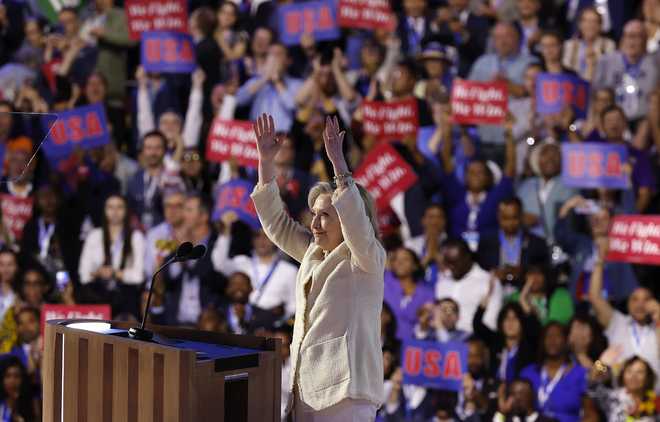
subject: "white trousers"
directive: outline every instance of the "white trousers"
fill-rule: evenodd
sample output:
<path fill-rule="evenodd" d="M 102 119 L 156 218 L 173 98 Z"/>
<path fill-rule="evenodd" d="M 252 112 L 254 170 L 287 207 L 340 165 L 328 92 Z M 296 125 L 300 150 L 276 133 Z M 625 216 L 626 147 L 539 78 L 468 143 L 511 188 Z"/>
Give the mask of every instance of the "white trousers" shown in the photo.
<path fill-rule="evenodd" d="M 298 394 L 294 394 L 294 422 L 373 422 L 376 416 L 377 408 L 374 404 L 366 400 L 345 399 L 330 407 L 319 411 L 316 411 L 301 401 Z"/>

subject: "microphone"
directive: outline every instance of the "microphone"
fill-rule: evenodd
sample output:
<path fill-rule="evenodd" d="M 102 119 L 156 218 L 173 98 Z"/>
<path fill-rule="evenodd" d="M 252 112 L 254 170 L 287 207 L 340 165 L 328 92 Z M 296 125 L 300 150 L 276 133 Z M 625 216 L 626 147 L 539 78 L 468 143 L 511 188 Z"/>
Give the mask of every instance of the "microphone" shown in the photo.
<path fill-rule="evenodd" d="M 139 326 L 137 327 L 130 328 L 128 332 L 130 337 L 139 340 L 150 340 L 154 337 L 152 332 L 144 329 L 145 323 L 150 310 L 150 304 L 157 275 L 164 269 L 175 262 L 181 262 L 189 260 L 198 259 L 205 255 L 206 249 L 205 245 L 198 245 L 194 247 L 191 242 L 184 242 L 177 247 L 175 254 L 156 270 L 152 276 L 148 295 L 143 317 Z"/>

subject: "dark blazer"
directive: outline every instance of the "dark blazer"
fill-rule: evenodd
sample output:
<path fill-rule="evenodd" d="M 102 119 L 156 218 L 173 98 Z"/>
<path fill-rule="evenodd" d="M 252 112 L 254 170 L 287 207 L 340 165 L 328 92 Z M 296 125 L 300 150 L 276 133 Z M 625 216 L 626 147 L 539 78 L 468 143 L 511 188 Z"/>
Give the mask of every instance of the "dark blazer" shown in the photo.
<path fill-rule="evenodd" d="M 207 251 L 205 256 L 194 262 L 193 266 L 189 271 L 198 276 L 200 281 L 200 290 L 199 295 L 202 309 L 210 306 L 217 307 L 224 293 L 226 281 L 225 277 L 221 273 L 216 272 L 211 261 L 211 254 L 218 236 L 216 232 L 212 232 L 207 245 Z M 163 280 L 166 289 L 165 296 L 165 313 L 168 324 L 178 324 L 177 317 L 179 307 L 184 271 L 180 271 L 174 278 L 169 271 L 165 270 L 163 273 Z"/>
<path fill-rule="evenodd" d="M 128 206 L 131 211 L 141 219 L 141 217 L 146 208 L 144 193 L 145 189 L 144 176 L 145 170 L 140 168 L 129 181 L 127 187 L 127 194 Z M 163 222 L 162 202 L 160 189 L 157 189 L 156 193 L 152 199 L 152 205 L 153 218 L 152 227 Z"/>
<path fill-rule="evenodd" d="M 549 262 L 548 247 L 543 239 L 531 233 L 524 231 L 522 240 L 520 265 L 523 269 L 531 265 L 546 266 Z M 499 231 L 483 234 L 480 238 L 477 254 L 477 258 L 480 266 L 487 271 L 500 267 L 500 246 Z"/>
<path fill-rule="evenodd" d="M 421 51 L 424 42 L 435 38 L 431 26 L 432 19 L 428 16 L 424 17 L 424 28 L 423 33 L 419 36 L 411 32 L 412 30 L 408 22 L 408 17 L 404 14 L 398 15 L 399 21 L 397 29 L 397 34 L 401 42 L 401 49 L 404 54 L 408 55 L 413 54 L 417 51 Z"/>
<path fill-rule="evenodd" d="M 448 39 L 452 40 L 450 43 L 456 47 L 458 58 L 458 76 L 466 78 L 472 66 L 472 65 L 485 51 L 491 28 L 491 21 L 488 19 L 470 12 L 468 18 L 465 24 L 466 31 L 470 34 L 465 38 L 455 37 L 446 23 L 439 27 L 438 36 L 441 40 Z"/>

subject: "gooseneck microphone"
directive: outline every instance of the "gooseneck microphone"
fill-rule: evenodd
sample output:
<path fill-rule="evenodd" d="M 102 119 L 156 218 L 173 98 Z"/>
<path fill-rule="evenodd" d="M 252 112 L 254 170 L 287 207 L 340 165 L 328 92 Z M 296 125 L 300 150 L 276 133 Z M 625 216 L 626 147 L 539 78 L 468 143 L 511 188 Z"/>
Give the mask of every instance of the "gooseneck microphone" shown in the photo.
<path fill-rule="evenodd" d="M 192 242 L 184 242 L 178 246 L 174 255 L 170 258 L 153 273 L 151 280 L 151 282 L 142 320 L 139 327 L 134 327 L 129 329 L 129 337 L 140 340 L 150 340 L 154 337 L 151 331 L 144 329 L 147 317 L 150 311 L 150 304 L 157 275 L 168 266 L 176 262 L 181 262 L 198 259 L 204 256 L 206 252 L 206 247 L 202 244 L 193 247 Z"/>

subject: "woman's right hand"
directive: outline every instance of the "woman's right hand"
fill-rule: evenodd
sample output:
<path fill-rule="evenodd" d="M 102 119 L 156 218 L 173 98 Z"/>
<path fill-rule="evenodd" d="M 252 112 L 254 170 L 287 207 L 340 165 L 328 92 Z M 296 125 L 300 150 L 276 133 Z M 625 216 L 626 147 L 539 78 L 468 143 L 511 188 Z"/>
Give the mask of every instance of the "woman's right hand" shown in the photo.
<path fill-rule="evenodd" d="M 274 121 L 272 116 L 267 114 L 262 114 L 253 125 L 253 127 L 257 141 L 257 148 L 260 162 L 272 162 L 280 148 L 281 144 L 277 138 L 276 139 Z"/>

